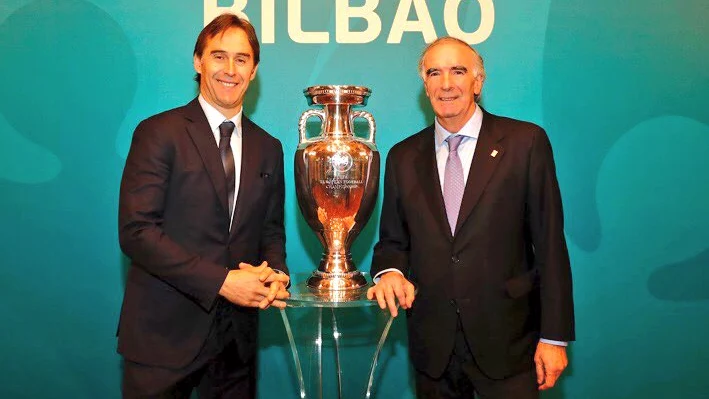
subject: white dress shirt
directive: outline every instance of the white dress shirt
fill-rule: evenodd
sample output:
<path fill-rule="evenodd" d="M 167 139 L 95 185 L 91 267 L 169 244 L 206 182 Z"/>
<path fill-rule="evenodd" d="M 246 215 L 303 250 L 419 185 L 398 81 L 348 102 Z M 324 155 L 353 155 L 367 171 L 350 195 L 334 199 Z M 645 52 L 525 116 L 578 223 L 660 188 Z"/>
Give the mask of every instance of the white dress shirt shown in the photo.
<path fill-rule="evenodd" d="M 231 119 L 227 118 L 223 115 L 200 95 L 198 100 L 207 118 L 211 130 L 215 139 L 216 146 L 219 147 L 221 137 L 219 127 L 223 122 L 229 120 L 235 124 L 235 129 L 230 138 L 230 143 L 234 159 L 235 173 L 235 183 L 234 202 L 230 211 L 230 229 L 233 221 L 233 217 L 240 186 L 241 163 L 242 155 L 242 118 L 243 108 Z"/>
<path fill-rule="evenodd" d="M 434 134 L 436 158 L 441 192 L 444 192 L 444 182 L 445 168 L 449 152 L 447 139 L 452 135 L 459 135 L 464 136 L 457 150 L 462 165 L 464 178 L 464 183 L 467 184 L 468 177 L 480 131 L 482 124 L 483 115 L 480 107 L 476 106 L 474 114 L 458 132 L 449 132 L 439 124 L 437 117 L 434 126 L 435 136 Z"/>

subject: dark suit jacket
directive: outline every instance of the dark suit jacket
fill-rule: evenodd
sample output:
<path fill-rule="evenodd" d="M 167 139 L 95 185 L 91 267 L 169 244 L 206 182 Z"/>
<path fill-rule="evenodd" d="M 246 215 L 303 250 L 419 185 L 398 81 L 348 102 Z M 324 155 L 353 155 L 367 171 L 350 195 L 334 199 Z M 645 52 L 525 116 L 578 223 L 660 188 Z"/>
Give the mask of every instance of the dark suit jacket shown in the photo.
<path fill-rule="evenodd" d="M 225 177 L 218 148 L 203 111 L 196 99 L 186 105 L 154 116 L 140 123 L 135 131 L 122 178 L 119 209 L 119 237 L 122 250 L 132 261 L 128 275 L 118 334 L 118 350 L 127 359 L 144 364 L 175 368 L 186 366 L 196 357 L 206 340 L 215 312 L 215 301 L 229 268 L 236 268 L 241 261 L 256 265 L 265 259 L 271 267 L 285 271 L 285 238 L 283 220 L 284 194 L 283 155 L 281 143 L 245 117 L 242 117 L 242 153 L 240 186 L 230 234 Z M 256 352 L 257 310 L 233 306 L 231 320 L 236 329 L 236 339 L 240 353 L 246 361 Z"/>
<path fill-rule="evenodd" d="M 434 127 L 430 126 L 394 146 L 389 153 L 386 164 L 384 198 L 381 214 L 380 239 L 374 250 L 372 275 L 388 268 L 397 268 L 415 284 L 418 290 L 412 309 L 407 312 L 410 352 L 414 367 L 436 378 L 444 371 L 452 351 L 459 312 L 464 332 L 474 356 L 482 371 L 492 378 L 502 378 L 533 367 L 533 354 L 540 335 L 551 340 L 570 341 L 574 339 L 574 324 L 571 274 L 563 230 L 562 206 L 550 144 L 544 130 L 533 124 L 495 116 L 484 111 L 483 120 L 461 207 L 455 235 L 451 234 L 445 211 L 435 158 Z"/>

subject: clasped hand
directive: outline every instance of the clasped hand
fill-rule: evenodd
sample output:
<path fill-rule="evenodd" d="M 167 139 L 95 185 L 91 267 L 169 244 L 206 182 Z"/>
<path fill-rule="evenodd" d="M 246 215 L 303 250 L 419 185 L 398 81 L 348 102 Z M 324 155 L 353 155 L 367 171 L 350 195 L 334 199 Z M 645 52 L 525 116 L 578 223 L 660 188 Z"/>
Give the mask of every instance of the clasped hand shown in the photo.
<path fill-rule="evenodd" d="M 271 306 L 283 309 L 286 305 L 285 301 L 290 295 L 286 288 L 290 279 L 286 274 L 278 272 L 268 266 L 267 262 L 263 261 L 261 265 L 255 266 L 241 262 L 238 270 L 230 270 L 219 292 L 218 293 L 234 304 L 246 307 L 257 307 L 261 309 L 266 309 Z"/>

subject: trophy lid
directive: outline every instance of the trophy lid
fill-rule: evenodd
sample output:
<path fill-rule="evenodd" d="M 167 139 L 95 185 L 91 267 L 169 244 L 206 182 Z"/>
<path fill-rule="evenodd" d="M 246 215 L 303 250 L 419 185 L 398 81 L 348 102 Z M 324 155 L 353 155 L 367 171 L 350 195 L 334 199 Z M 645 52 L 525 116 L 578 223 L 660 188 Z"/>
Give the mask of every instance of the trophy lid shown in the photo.
<path fill-rule="evenodd" d="M 366 87 L 349 85 L 320 85 L 318 86 L 312 86 L 304 89 L 304 94 L 308 100 L 309 105 L 317 104 L 321 105 L 332 104 L 367 105 L 367 99 L 371 93 L 370 89 Z"/>

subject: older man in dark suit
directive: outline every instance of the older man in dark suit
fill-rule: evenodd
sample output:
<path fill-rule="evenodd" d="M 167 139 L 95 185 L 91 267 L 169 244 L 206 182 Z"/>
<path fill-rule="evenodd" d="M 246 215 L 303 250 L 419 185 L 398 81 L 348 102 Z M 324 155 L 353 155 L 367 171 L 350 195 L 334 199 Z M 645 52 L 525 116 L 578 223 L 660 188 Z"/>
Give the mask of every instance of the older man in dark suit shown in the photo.
<path fill-rule="evenodd" d="M 280 143 L 244 116 L 242 106 L 244 95 L 257 70 L 260 56 L 258 38 L 249 22 L 230 13 L 218 17 L 202 30 L 195 45 L 194 60 L 201 95 L 188 104 L 146 119 L 136 128 L 122 178 L 119 213 L 119 235 L 122 249 L 131 260 L 118 333 L 118 349 L 124 358 L 123 395 L 128 398 L 188 398 L 195 387 L 199 388 L 200 397 L 250 398 L 255 396 L 255 357 L 257 346 L 257 311 L 272 305 L 283 308 L 288 280 L 285 262 L 283 151 Z"/>
<path fill-rule="evenodd" d="M 571 273 L 563 229 L 562 207 L 550 143 L 543 129 L 536 125 L 490 114 L 476 104 L 486 78 L 482 59 L 474 49 L 458 39 L 447 37 L 433 42 L 423 52 L 419 65 L 426 92 L 436 116 L 435 124 L 393 146 L 387 158 L 379 243 L 375 247 L 372 269 L 377 284 L 367 293 L 395 315 L 397 301 L 407 312 L 410 354 L 416 373 L 417 393 L 421 398 L 472 398 L 476 394 L 485 399 L 538 398 L 539 391 L 552 387 L 567 364 L 566 343 L 575 339 Z"/>

